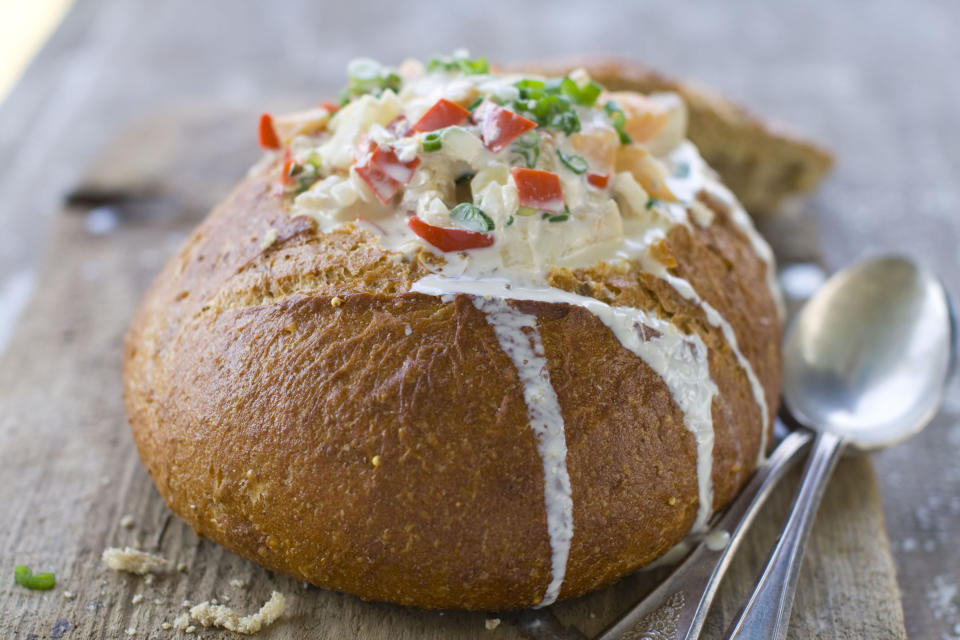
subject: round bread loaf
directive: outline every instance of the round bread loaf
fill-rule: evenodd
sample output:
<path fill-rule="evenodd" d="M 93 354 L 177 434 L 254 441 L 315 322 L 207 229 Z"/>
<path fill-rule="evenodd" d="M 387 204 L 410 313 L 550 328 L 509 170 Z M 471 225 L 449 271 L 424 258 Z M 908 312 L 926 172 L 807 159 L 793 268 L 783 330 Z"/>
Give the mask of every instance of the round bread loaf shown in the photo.
<path fill-rule="evenodd" d="M 262 143 L 275 148 L 201 225 L 156 279 L 127 335 L 124 379 L 127 409 L 139 454 L 167 504 L 200 534 L 249 559 L 307 582 L 373 599 L 431 608 L 508 609 L 547 604 L 607 585 L 663 554 L 735 495 L 764 455 L 779 390 L 780 327 L 769 252 L 742 210 L 686 141 L 646 155 L 669 170 L 659 183 L 624 164 L 623 154 L 657 147 L 657 129 L 645 140 L 627 94 L 615 98 L 627 114 L 625 130 L 610 107 L 610 130 L 623 130 L 614 167 L 584 151 L 590 172 L 550 163 L 576 135 L 536 120 L 540 158 L 520 168 L 561 176 L 566 211 L 524 216 L 524 174 L 490 136 L 498 135 L 483 118 L 536 115 L 490 100 L 454 126 L 483 142 L 482 166 L 509 163 L 511 176 L 482 189 L 473 176 L 471 201 L 482 214 L 457 208 L 452 188 L 443 224 L 435 203 L 424 204 L 418 176 L 461 160 L 424 152 L 424 118 L 440 95 L 466 110 L 495 81 L 514 87 L 527 78 L 491 76 L 482 68 L 470 75 L 449 61 L 429 71 L 409 64 L 396 75 L 377 70 L 378 87 L 359 86 L 353 72 L 348 105 L 335 112 L 263 121 Z M 624 219 L 619 236 L 602 255 L 570 259 L 562 251 L 583 239 L 598 201 Z M 411 219 L 460 237 L 491 244 L 443 252 Z M 407 127 L 389 112 L 365 129 L 353 127 L 357 111 L 398 100 Z M 356 197 L 337 209 L 321 196 L 324 183 L 355 186 Z M 388 151 L 410 174 L 386 170 L 371 182 L 367 168 Z M 572 103 L 580 134 L 588 135 L 589 97 Z M 520 196 L 501 212 L 488 196 L 497 189 Z M 348 168 L 337 168 L 336 137 L 349 138 Z M 564 234 L 560 251 L 542 244 L 546 233 Z M 383 173 L 400 185 L 398 193 L 382 194 Z M 529 260 L 507 234 L 522 233 Z M 572 181 L 590 179 L 586 201 Z M 413 138 L 415 162 L 401 143 Z M 585 94 L 590 81 L 571 75 Z M 457 147 L 447 129 L 443 149 Z M 637 188 L 649 199 L 638 208 Z"/>

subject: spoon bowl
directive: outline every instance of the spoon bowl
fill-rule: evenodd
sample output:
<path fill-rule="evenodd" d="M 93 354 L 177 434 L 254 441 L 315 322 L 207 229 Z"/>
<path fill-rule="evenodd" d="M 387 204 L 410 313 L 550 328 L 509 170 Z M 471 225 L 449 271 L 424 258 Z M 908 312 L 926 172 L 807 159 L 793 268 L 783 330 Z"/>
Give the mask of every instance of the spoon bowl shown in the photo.
<path fill-rule="evenodd" d="M 844 446 L 851 445 L 864 451 L 889 446 L 917 433 L 929 423 L 941 404 L 956 357 L 957 336 L 955 316 L 944 286 L 934 275 L 905 258 L 893 256 L 867 260 L 832 277 L 805 306 L 788 331 L 784 354 L 784 396 L 787 418 L 817 433 L 791 513 L 786 525 L 757 582 L 753 594 L 728 631 L 727 639 L 782 640 L 786 635 L 804 547 L 828 479 Z"/>
<path fill-rule="evenodd" d="M 956 334 L 951 305 L 941 282 L 933 274 L 902 257 L 885 257 L 866 261 L 831 278 L 801 312 L 787 334 L 784 358 L 784 401 L 792 418 L 813 429 L 830 431 L 858 449 L 867 450 L 888 446 L 919 432 L 934 415 L 941 402 L 956 349 Z"/>

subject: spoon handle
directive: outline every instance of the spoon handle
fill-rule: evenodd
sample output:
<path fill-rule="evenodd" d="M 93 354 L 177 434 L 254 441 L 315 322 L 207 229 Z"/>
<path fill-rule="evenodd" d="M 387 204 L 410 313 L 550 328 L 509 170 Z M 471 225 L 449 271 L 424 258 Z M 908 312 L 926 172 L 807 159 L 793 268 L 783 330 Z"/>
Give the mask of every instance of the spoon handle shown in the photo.
<path fill-rule="evenodd" d="M 691 640 L 699 637 L 708 611 L 724 574 L 747 531 L 781 477 L 795 465 L 809 445 L 811 437 L 807 430 L 791 432 L 777 447 L 767 460 L 767 464 L 759 468 L 745 488 L 714 525 L 714 531 L 728 531 L 731 537 L 720 549 L 701 542 L 661 585 L 594 640 L 618 640 L 630 638 L 662 637 L 671 640 Z M 672 630 L 670 634 L 656 636 L 651 635 L 664 625 Z"/>
<path fill-rule="evenodd" d="M 786 636 L 798 577 L 805 545 L 830 475 L 836 465 L 841 449 L 842 442 L 841 437 L 822 431 L 816 436 L 811 454 L 806 464 L 801 485 L 786 526 L 761 575 L 749 600 L 727 632 L 727 640 L 783 640 Z"/>

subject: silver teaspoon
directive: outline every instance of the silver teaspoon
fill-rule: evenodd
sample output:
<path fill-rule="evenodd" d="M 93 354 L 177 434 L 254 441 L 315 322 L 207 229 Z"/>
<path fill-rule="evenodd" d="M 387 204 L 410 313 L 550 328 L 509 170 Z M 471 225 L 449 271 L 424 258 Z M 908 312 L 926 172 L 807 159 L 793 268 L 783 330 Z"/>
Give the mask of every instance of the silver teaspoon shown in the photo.
<path fill-rule="evenodd" d="M 834 275 L 803 309 L 787 333 L 784 356 L 784 406 L 793 420 L 817 433 L 788 522 L 757 583 L 753 595 L 730 628 L 726 638 L 776 640 L 785 639 L 804 547 L 827 481 L 844 446 L 866 451 L 893 445 L 920 431 L 933 418 L 942 401 L 946 384 L 955 364 L 957 340 L 956 322 L 946 291 L 936 276 L 903 257 L 882 257 L 863 262 Z"/>

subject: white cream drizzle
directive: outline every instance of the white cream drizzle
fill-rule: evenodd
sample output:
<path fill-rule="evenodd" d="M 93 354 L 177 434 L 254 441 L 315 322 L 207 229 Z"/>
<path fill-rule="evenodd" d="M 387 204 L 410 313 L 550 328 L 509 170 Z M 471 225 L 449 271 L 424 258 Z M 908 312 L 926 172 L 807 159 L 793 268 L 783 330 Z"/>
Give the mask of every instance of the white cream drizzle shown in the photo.
<path fill-rule="evenodd" d="M 707 548 L 712 551 L 722 551 L 729 543 L 731 535 L 727 530 L 718 529 L 711 532 L 705 536 L 704 541 Z"/>
<path fill-rule="evenodd" d="M 714 433 L 712 415 L 712 402 L 718 391 L 710 375 L 707 348 L 699 336 L 681 333 L 673 324 L 635 308 L 612 306 L 592 298 L 549 287 L 519 286 L 501 278 L 474 279 L 465 277 L 451 278 L 431 274 L 413 284 L 411 291 L 438 296 L 457 294 L 494 298 L 570 304 L 588 310 L 609 328 L 624 347 L 642 359 L 663 379 L 684 417 L 684 426 L 694 435 L 697 451 L 697 472 L 699 505 L 694 530 L 703 529 L 712 513 L 713 500 L 712 477 Z"/>
<path fill-rule="evenodd" d="M 785 306 L 777 278 L 776 262 L 772 249 L 759 233 L 748 215 L 734 195 L 719 179 L 716 173 L 703 159 L 694 145 L 688 140 L 683 140 L 669 156 L 671 164 L 686 163 L 689 168 L 689 172 L 686 178 L 671 177 L 667 179 L 668 186 L 680 199 L 689 202 L 695 201 L 698 191 L 703 190 L 716 197 L 728 207 L 731 220 L 737 228 L 748 240 L 756 255 L 765 263 L 767 285 L 777 307 L 781 322 L 785 317 Z"/>
<path fill-rule="evenodd" d="M 731 324 L 711 305 L 698 294 L 689 281 L 673 275 L 660 263 L 648 255 L 642 261 L 645 270 L 666 281 L 685 299 L 699 306 L 710 324 L 720 329 L 728 345 L 735 356 L 739 365 L 747 377 L 755 401 L 761 413 L 761 442 L 756 464 L 761 464 L 766 457 L 767 442 L 770 425 L 770 417 L 764 388 L 752 365 L 739 348 L 736 334 Z"/>
<path fill-rule="evenodd" d="M 544 499 L 548 532 L 551 550 L 551 579 L 538 606 L 547 606 L 556 601 L 563 583 L 572 539 L 574 533 L 571 485 L 566 463 L 567 450 L 562 413 L 556 393 L 550 380 L 545 352 L 537 325 L 537 316 L 517 311 L 503 298 L 473 297 L 473 304 L 485 314 L 497 337 L 499 344 L 516 368 L 522 388 L 531 428 L 535 434 L 544 472 Z"/>

